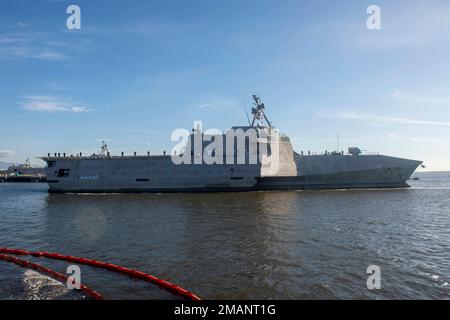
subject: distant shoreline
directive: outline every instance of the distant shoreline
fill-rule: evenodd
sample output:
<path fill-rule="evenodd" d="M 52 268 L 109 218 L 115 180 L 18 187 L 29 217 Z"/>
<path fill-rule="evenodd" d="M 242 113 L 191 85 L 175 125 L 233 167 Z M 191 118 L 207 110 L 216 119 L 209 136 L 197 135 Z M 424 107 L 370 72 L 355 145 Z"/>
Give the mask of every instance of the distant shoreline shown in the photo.
<path fill-rule="evenodd" d="M 449 173 L 450 175 L 450 171 L 415 171 L 417 172 L 413 173 L 413 175 L 415 174 L 430 173 Z"/>

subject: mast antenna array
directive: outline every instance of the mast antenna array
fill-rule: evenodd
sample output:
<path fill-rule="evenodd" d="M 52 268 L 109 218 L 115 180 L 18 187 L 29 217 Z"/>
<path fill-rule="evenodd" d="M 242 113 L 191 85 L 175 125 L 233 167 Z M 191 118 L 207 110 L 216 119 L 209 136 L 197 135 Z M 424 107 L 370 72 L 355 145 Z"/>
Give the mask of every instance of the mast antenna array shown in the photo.
<path fill-rule="evenodd" d="M 264 119 L 269 127 L 269 128 L 273 128 L 272 124 L 271 123 L 268 119 L 265 113 L 265 106 L 263 102 L 262 104 L 260 97 L 256 95 L 253 95 L 254 105 L 253 109 L 252 107 L 253 120 L 251 125 L 254 126 L 256 121 L 257 123 L 258 121 L 258 126 L 263 125 Z"/>
<path fill-rule="evenodd" d="M 109 155 L 109 152 L 107 144 L 104 142 L 106 141 L 102 141 L 102 144 L 101 149 L 99 155 L 104 157 Z"/>

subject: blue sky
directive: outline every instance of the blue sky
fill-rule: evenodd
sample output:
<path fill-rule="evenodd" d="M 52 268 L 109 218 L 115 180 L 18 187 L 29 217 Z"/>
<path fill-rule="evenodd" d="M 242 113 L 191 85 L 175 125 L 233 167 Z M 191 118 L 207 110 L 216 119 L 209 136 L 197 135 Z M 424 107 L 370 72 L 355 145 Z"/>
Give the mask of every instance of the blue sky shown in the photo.
<path fill-rule="evenodd" d="M 156 153 L 171 149 L 176 143 L 170 141 L 170 133 L 177 128 L 191 128 L 195 120 L 202 120 L 205 128 L 225 128 L 246 123 L 243 101 L 250 108 L 252 93 L 260 94 L 268 109 L 268 115 L 275 125 L 291 137 L 296 150 L 320 152 L 336 149 L 336 134 L 339 134 L 341 149 L 353 146 L 372 152 L 423 160 L 430 170 L 450 170 L 450 3 L 446 1 L 249 1 L 41 1 L 3 0 L 0 4 L 0 162 L 23 162 L 27 156 L 36 164 L 41 163 L 33 157 L 53 152 L 85 153 L 98 151 L 101 140 L 106 139 L 113 153 L 151 152 Z M 381 8 L 382 30 L 368 30 L 366 8 L 374 3 Z M 81 30 L 68 30 L 66 9 L 71 3 L 81 7 Z"/>

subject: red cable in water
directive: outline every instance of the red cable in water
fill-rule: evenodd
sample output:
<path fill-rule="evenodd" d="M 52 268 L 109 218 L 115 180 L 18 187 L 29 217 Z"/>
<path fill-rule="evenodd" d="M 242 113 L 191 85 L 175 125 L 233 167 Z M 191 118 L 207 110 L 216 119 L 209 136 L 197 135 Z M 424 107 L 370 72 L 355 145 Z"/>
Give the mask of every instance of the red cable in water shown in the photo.
<path fill-rule="evenodd" d="M 198 296 L 181 287 L 164 280 L 137 270 L 127 268 L 112 264 L 89 259 L 72 256 L 62 255 L 57 253 L 41 252 L 31 252 L 23 250 L 4 248 L 0 248 L 0 253 L 23 255 L 29 255 L 37 257 L 43 257 L 77 263 L 102 268 L 119 273 L 125 274 L 138 279 L 144 280 L 180 296 L 193 300 L 202 300 Z"/>
<path fill-rule="evenodd" d="M 16 257 L 4 254 L 0 254 L 0 260 L 2 260 L 13 263 L 22 267 L 27 268 L 33 269 L 40 272 L 45 274 L 63 283 L 67 283 L 68 277 L 60 273 L 39 265 L 26 260 L 20 259 Z M 97 300 L 104 300 L 101 294 L 97 292 L 82 284 L 80 284 L 80 290 L 81 290 L 93 298 Z"/>

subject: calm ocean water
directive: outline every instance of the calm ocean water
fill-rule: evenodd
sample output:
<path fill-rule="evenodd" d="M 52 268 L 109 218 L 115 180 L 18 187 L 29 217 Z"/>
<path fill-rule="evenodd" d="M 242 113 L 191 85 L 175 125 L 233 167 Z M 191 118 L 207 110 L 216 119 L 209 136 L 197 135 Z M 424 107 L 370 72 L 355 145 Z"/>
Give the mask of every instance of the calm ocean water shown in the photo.
<path fill-rule="evenodd" d="M 450 299 L 450 173 L 418 173 L 419 181 L 410 181 L 412 189 L 392 190 L 222 193 L 212 194 L 148 194 L 68 195 L 48 194 L 46 184 L 0 184 L 0 246 L 56 252 L 101 260 L 141 270 L 169 280 L 207 299 Z M 34 272 L 0 261 L 0 299 L 77 299 L 81 296 Z M 105 271 L 82 266 L 82 282 L 103 293 L 106 299 L 158 299 L 175 297 L 151 285 Z M 368 265 L 378 265 L 381 269 L 381 290 L 369 291 L 366 285 Z M 36 262 L 63 272 L 68 264 L 49 260 L 32 258 Z"/>

